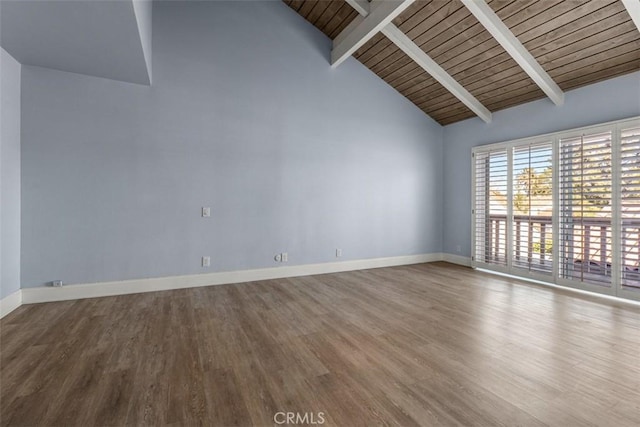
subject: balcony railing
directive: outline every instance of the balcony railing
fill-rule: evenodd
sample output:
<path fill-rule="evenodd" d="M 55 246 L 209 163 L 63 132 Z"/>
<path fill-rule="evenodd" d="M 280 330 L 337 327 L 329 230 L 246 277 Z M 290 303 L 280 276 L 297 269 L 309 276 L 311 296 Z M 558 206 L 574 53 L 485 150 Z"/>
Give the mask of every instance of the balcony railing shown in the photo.
<path fill-rule="evenodd" d="M 571 222 L 565 223 L 563 233 L 565 237 L 560 255 L 564 260 L 564 269 L 571 272 L 578 271 L 592 277 L 610 277 L 612 270 L 612 237 L 611 218 L 576 218 Z M 512 262 L 514 266 L 548 273 L 552 272 L 553 242 L 553 221 L 551 216 L 513 215 L 513 257 Z M 640 218 L 636 219 L 625 219 L 622 223 L 622 285 L 640 289 Z M 488 219 L 485 229 L 485 259 L 490 262 L 504 260 L 506 252 L 506 238 L 507 216 L 503 214 L 491 214 Z"/>

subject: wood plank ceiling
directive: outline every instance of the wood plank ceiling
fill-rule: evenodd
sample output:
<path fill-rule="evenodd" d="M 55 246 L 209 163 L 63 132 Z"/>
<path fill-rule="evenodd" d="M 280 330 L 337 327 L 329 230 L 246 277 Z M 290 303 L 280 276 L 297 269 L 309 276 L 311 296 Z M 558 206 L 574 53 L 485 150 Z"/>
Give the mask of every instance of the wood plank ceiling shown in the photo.
<path fill-rule="evenodd" d="M 597 82 L 640 69 L 640 33 L 620 0 L 487 0 L 488 4 L 559 86 L 564 91 Z M 459 0 L 418 0 L 392 22 L 407 35 L 446 71 L 492 112 L 546 96 Z M 475 116 L 471 111 L 382 34 L 377 34 L 354 54 L 356 58 L 443 126 Z M 333 39 L 359 14 L 343 0 L 283 0 L 294 10 Z"/>

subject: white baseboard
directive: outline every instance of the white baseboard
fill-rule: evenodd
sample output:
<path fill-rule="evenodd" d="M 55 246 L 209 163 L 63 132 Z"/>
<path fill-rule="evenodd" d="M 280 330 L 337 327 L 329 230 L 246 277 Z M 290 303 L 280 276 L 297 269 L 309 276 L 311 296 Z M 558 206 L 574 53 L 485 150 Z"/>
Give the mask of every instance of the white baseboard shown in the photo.
<path fill-rule="evenodd" d="M 471 267 L 471 259 L 472 258 L 463 256 L 446 253 L 442 253 L 442 261 L 443 261 L 464 266 Z"/>
<path fill-rule="evenodd" d="M 0 319 L 10 313 L 14 310 L 21 306 L 23 302 L 22 290 L 19 290 L 1 299 L 0 300 Z"/>
<path fill-rule="evenodd" d="M 341 272 L 430 262 L 443 260 L 443 254 L 439 253 L 357 260 L 270 268 L 178 276 L 83 284 L 69 285 L 58 288 L 50 287 L 22 288 L 22 303 L 26 304 L 79 299 L 168 290 L 265 280 Z"/>

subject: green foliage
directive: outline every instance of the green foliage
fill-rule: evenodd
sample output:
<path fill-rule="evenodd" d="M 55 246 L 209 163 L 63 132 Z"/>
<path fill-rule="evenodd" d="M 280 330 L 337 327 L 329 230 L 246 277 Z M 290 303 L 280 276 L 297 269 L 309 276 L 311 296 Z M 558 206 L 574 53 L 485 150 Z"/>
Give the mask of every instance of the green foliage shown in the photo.
<path fill-rule="evenodd" d="M 524 168 L 516 177 L 514 181 L 514 190 L 513 199 L 514 207 L 517 212 L 527 214 L 530 210 L 532 206 L 550 205 L 552 197 L 552 169 L 550 165 L 541 172 L 537 172 L 532 168 Z"/>
<path fill-rule="evenodd" d="M 602 149 L 586 156 L 584 152 L 576 151 L 570 175 L 563 178 L 563 186 L 571 188 L 570 194 L 565 193 L 564 198 L 571 207 L 573 216 L 597 217 L 609 211 L 612 200 L 612 170 L 610 148 L 604 145 Z M 552 204 L 552 167 L 548 165 L 545 169 L 523 168 L 514 178 L 513 201 L 514 213 L 522 215 L 535 214 L 536 209 L 549 210 Z M 627 155 L 623 161 L 626 171 L 621 177 L 622 191 L 625 198 L 636 199 L 640 198 L 640 152 L 636 155 Z M 495 191 L 494 198 L 503 194 L 499 191 Z M 584 172 L 588 177 L 581 176 Z"/>
<path fill-rule="evenodd" d="M 596 216 L 611 204 L 611 163 L 609 154 L 595 156 L 591 158 L 582 158 L 583 165 L 589 165 L 588 179 L 582 178 L 582 170 L 576 170 L 574 175 L 569 177 L 563 185 L 567 186 L 570 182 L 571 191 L 570 204 L 574 213 L 590 217 Z M 530 168 L 523 169 L 514 179 L 514 193 L 513 197 L 514 209 L 519 213 L 528 214 L 537 207 L 548 206 L 552 205 L 552 168 L 549 166 L 540 171 Z"/>
<path fill-rule="evenodd" d="M 545 240 L 545 244 L 544 251 L 545 254 L 552 254 L 553 252 L 553 241 L 551 240 Z M 540 242 L 535 242 L 534 244 L 533 242 L 532 252 L 535 253 L 542 253 L 542 246 Z"/>

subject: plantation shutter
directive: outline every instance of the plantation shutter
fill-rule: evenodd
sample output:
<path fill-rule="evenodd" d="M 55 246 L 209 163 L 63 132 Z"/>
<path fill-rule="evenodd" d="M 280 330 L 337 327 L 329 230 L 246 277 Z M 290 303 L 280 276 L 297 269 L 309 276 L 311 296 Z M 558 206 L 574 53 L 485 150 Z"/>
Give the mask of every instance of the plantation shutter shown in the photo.
<path fill-rule="evenodd" d="M 612 132 L 603 132 L 572 137 L 560 140 L 559 180 L 560 212 L 559 236 L 560 244 L 560 278 L 611 287 L 612 237 Z"/>
<path fill-rule="evenodd" d="M 620 145 L 621 168 L 620 173 L 620 194 L 621 216 L 622 222 L 620 232 L 621 254 L 622 267 L 621 282 L 622 288 L 640 290 L 640 250 L 639 246 L 640 236 L 640 127 L 621 129 Z"/>
<path fill-rule="evenodd" d="M 496 150 L 482 151 L 474 153 L 474 183 L 475 181 L 473 214 L 474 228 L 474 262 L 483 263 L 507 267 L 507 250 L 508 164 L 508 157 L 506 148 Z"/>
<path fill-rule="evenodd" d="M 512 266 L 541 274 L 549 275 L 553 273 L 553 261 L 552 256 L 553 240 L 552 145 L 552 141 L 519 146 L 514 148 L 513 157 L 512 185 L 513 239 Z"/>

